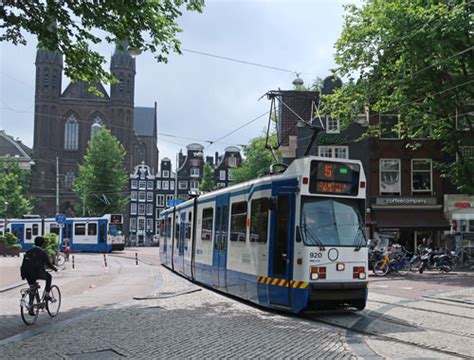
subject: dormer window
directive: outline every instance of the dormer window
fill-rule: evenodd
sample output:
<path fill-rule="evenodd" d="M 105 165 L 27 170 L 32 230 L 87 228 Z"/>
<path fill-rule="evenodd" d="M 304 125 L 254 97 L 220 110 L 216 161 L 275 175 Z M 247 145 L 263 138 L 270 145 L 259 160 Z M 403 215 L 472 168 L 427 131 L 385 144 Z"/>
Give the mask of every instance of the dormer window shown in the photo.
<path fill-rule="evenodd" d="M 326 116 L 326 133 L 332 134 L 336 134 L 340 133 L 340 128 L 339 119 L 328 116 Z"/>

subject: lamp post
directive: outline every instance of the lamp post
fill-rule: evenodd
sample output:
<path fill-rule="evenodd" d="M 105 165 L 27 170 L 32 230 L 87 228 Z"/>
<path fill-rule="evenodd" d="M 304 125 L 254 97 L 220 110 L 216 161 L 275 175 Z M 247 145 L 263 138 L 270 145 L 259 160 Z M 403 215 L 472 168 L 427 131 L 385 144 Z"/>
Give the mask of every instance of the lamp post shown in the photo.
<path fill-rule="evenodd" d="M 4 227 L 3 232 L 4 236 L 6 234 L 7 224 L 7 211 L 9 203 L 6 201 L 4 201 L 5 210 L 4 217 Z"/>

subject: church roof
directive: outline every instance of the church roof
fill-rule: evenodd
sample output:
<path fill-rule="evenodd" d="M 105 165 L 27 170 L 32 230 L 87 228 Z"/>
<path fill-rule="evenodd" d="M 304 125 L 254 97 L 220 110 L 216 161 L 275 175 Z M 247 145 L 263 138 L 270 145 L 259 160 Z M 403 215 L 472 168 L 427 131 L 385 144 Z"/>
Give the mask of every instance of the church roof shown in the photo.
<path fill-rule="evenodd" d="M 134 128 L 136 135 L 141 136 L 151 136 L 156 137 L 156 126 L 155 107 L 134 107 Z"/>
<path fill-rule="evenodd" d="M 99 83 L 94 85 L 97 89 L 97 90 L 103 94 L 103 97 L 99 96 L 88 90 L 88 89 L 91 84 L 81 81 L 75 83 L 73 82 L 70 83 L 62 95 L 63 98 L 74 99 L 100 100 L 101 101 L 110 99 L 108 94 L 103 85 Z"/>

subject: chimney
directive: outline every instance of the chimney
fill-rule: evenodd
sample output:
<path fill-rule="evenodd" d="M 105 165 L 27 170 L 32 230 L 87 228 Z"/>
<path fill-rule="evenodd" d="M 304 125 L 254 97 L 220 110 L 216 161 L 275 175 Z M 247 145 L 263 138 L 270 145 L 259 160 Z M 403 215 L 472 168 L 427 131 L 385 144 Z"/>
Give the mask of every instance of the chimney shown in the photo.
<path fill-rule="evenodd" d="M 219 156 L 218 152 L 215 152 L 215 164 L 217 167 L 219 160 Z"/>

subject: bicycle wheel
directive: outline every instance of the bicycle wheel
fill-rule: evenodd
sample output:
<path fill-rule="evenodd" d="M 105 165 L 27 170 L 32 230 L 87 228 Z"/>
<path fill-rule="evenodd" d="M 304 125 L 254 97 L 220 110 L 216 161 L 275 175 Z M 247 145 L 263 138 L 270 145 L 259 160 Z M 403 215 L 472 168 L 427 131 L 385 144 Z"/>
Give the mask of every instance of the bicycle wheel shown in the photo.
<path fill-rule="evenodd" d="M 21 310 L 21 315 L 23 322 L 27 325 L 33 325 L 36 321 L 38 317 L 39 311 L 38 303 L 37 298 L 34 293 L 29 291 L 25 291 L 22 295 L 20 306 Z"/>
<path fill-rule="evenodd" d="M 397 271 L 398 274 L 402 276 L 406 276 L 410 270 L 410 263 L 407 258 L 403 258 L 399 260 L 396 267 Z"/>
<path fill-rule="evenodd" d="M 59 312 L 61 304 L 61 293 L 58 286 L 52 284 L 51 289 L 49 294 L 51 299 L 47 300 L 46 303 L 46 309 L 48 313 L 51 317 L 55 317 Z"/>
<path fill-rule="evenodd" d="M 383 260 L 378 260 L 374 265 L 374 271 L 377 276 L 384 276 L 387 274 L 388 270 L 388 264 Z"/>
<path fill-rule="evenodd" d="M 64 265 L 66 261 L 66 257 L 64 253 L 60 252 L 56 255 L 56 264 L 57 266 L 61 266 Z"/>

